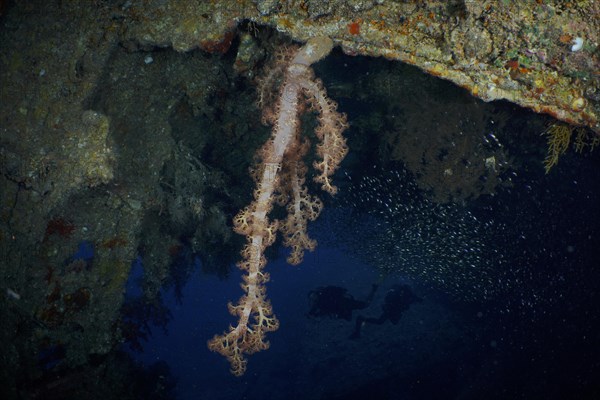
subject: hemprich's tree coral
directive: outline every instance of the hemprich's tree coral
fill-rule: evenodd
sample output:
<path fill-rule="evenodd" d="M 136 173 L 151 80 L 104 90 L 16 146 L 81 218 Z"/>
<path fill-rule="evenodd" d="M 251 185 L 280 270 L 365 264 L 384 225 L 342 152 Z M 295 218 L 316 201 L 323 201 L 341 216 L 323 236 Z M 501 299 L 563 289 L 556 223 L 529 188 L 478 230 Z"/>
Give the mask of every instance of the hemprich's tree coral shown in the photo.
<path fill-rule="evenodd" d="M 333 46 L 332 40 L 326 37 L 316 37 L 311 39 L 295 53 L 289 62 L 282 58 L 284 75 L 275 110 L 265 109 L 263 117 L 273 125 L 272 137 L 257 151 L 260 161 L 253 174 L 257 185 L 252 203 L 237 214 L 233 221 L 235 232 L 246 236 L 247 242 L 241 253 L 243 259 L 236 265 L 246 273 L 241 286 L 245 293 L 236 304 L 229 304 L 230 313 L 239 318 L 236 327 L 230 326 L 228 331 L 209 340 L 208 347 L 226 357 L 231 364 L 231 372 L 238 377 L 244 374 L 247 362 L 245 355 L 269 348 L 269 342 L 265 340 L 265 333 L 278 329 L 279 323 L 266 296 L 265 284 L 269 279 L 269 274 L 263 271 L 267 262 L 263 252 L 275 241 L 277 231 L 282 232 L 285 245 L 292 249 L 287 261 L 295 265 L 302 261 L 304 250 L 313 250 L 317 243 L 308 237 L 306 230 L 308 220 L 316 220 L 323 207 L 321 200 L 309 194 L 304 184 L 307 169 L 302 160 L 309 150 L 308 141 L 300 136 L 300 115 L 305 103 L 300 99 L 305 96 L 318 115 L 319 124 L 315 133 L 320 142 L 316 147 L 318 159 L 313 165 L 318 174 L 314 178 L 324 191 L 335 194 L 336 188 L 331 181 L 332 176 L 349 149 L 342 134 L 347 126 L 345 115 L 337 113 L 337 104 L 328 98 L 321 82 L 315 78 L 310 66 L 330 53 Z M 286 207 L 288 215 L 285 221 L 269 220 L 269 214 L 275 202 Z"/>

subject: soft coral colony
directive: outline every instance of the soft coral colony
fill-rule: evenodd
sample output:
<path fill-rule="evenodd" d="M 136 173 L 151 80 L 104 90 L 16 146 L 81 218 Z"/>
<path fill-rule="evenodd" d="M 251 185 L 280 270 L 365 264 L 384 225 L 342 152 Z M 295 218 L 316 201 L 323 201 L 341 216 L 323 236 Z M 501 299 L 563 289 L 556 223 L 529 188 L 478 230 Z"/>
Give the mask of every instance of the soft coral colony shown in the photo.
<path fill-rule="evenodd" d="M 328 98 L 321 82 L 315 78 L 311 65 L 329 54 L 333 46 L 332 40 L 326 37 L 314 37 L 289 58 L 284 57 L 279 60 L 284 76 L 274 110 L 264 108 L 264 119 L 273 125 L 272 135 L 258 152 L 260 162 L 253 173 L 256 184 L 253 201 L 234 218 L 234 231 L 247 237 L 247 242 L 241 253 L 243 259 L 236 265 L 245 272 L 242 287 L 245 293 L 235 305 L 229 304 L 229 312 L 238 318 L 238 324 L 221 335 L 217 335 L 208 342 L 208 347 L 226 357 L 231 364 L 231 372 L 238 377 L 244 374 L 247 362 L 245 355 L 269 348 L 269 342 L 265 340 L 265 333 L 278 329 L 279 323 L 266 296 L 265 284 L 269 279 L 268 273 L 264 271 L 267 261 L 264 255 L 265 249 L 274 243 L 278 231 L 283 234 L 284 244 L 292 249 L 287 261 L 295 265 L 301 262 L 305 250 L 313 250 L 317 243 L 308 237 L 306 230 L 308 221 L 316 219 L 324 206 L 320 199 L 310 194 L 304 184 L 307 168 L 303 161 L 310 148 L 308 139 L 301 137 L 299 116 L 304 108 L 304 98 L 317 111 L 319 125 L 315 132 L 319 142 L 316 149 L 319 160 L 313 164 L 317 174 L 314 179 L 324 191 L 335 195 L 336 189 L 330 179 L 348 151 L 342 132 L 347 128 L 346 116 L 337 112 L 337 104 Z M 284 221 L 268 219 L 274 203 L 285 206 L 287 211 L 287 217 Z"/>

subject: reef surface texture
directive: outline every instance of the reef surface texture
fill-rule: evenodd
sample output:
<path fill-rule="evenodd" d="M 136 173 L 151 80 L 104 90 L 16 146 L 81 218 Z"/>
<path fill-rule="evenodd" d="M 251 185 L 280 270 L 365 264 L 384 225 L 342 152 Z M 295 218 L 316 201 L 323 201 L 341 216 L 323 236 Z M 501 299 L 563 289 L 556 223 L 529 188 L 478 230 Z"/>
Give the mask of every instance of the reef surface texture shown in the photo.
<path fill-rule="evenodd" d="M 129 14 L 134 20 L 125 36 L 144 45 L 171 46 L 181 52 L 197 47 L 210 51 L 225 51 L 231 42 L 239 22 L 246 20 L 258 25 L 267 25 L 303 43 L 311 36 L 324 35 L 331 37 L 347 54 L 385 57 L 417 66 L 428 73 L 449 80 L 466 89 L 473 95 L 486 101 L 504 99 L 575 125 L 587 126 L 600 133 L 600 18 L 600 1 L 565 2 L 559 1 L 431 1 L 427 2 L 368 0 L 296 1 L 277 2 L 269 0 L 254 1 L 176 2 L 146 1 Z"/>

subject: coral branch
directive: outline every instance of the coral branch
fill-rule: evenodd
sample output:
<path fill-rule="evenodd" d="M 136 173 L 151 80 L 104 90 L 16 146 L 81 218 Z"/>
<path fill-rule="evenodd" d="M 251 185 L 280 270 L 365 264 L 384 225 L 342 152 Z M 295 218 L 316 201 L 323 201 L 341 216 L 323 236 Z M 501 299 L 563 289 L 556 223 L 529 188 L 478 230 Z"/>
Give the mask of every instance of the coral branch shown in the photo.
<path fill-rule="evenodd" d="M 287 261 L 293 265 L 301 263 L 305 250 L 313 251 L 317 243 L 307 236 L 307 222 L 317 218 L 323 207 L 321 200 L 309 194 L 304 184 L 307 169 L 302 160 L 310 148 L 308 141 L 301 141 L 299 116 L 304 107 L 304 96 L 319 114 L 319 126 L 315 133 L 320 142 L 317 146 L 317 155 L 321 159 L 313 164 L 318 173 L 314 180 L 321 185 L 323 190 L 335 195 L 336 190 L 331 181 L 331 177 L 348 151 L 342 132 L 347 127 L 345 115 L 337 113 L 337 104 L 328 98 L 321 82 L 315 79 L 310 65 L 325 57 L 332 50 L 333 42 L 328 38 L 320 37 L 311 39 L 291 57 L 279 57 L 280 64 L 273 71 L 283 71 L 284 78 L 274 110 L 262 102 L 270 96 L 261 91 L 260 100 L 264 110 L 263 120 L 273 123 L 272 137 L 260 148 L 258 155 L 261 161 L 253 173 L 256 184 L 253 202 L 236 215 L 233 221 L 235 232 L 246 236 L 247 242 L 241 253 L 242 260 L 236 265 L 246 273 L 241 286 L 245 293 L 236 304 L 229 304 L 229 312 L 238 318 L 238 324 L 221 335 L 217 335 L 208 342 L 208 348 L 226 357 L 231 364 L 231 372 L 238 377 L 245 373 L 247 361 L 244 355 L 267 349 L 270 343 L 265 340 L 265 333 L 278 329 L 279 323 L 265 294 L 265 285 L 270 276 L 263 270 L 267 262 L 263 252 L 275 241 L 277 230 L 282 232 L 285 245 L 292 249 Z M 284 221 L 270 221 L 269 216 L 274 202 L 287 208 L 288 216 Z"/>

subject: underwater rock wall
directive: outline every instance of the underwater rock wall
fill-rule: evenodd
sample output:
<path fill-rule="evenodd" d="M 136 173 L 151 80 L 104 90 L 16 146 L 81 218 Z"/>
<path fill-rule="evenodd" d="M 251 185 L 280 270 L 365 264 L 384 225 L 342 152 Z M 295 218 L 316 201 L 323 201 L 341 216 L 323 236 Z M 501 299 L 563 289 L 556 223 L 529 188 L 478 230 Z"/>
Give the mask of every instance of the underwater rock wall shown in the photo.
<path fill-rule="evenodd" d="M 224 52 L 229 48 L 239 22 L 248 20 L 257 25 L 269 26 L 299 41 L 306 41 L 310 36 L 329 35 L 347 54 L 385 57 L 417 66 L 430 74 L 449 80 L 466 89 L 473 95 L 487 101 L 504 99 L 541 113 L 546 113 L 572 124 L 586 126 L 600 133 L 600 18 L 600 3 L 593 1 L 572 2 L 552 1 L 537 2 L 507 1 L 388 1 L 366 0 L 296 1 L 277 2 L 262 0 L 258 1 L 182 2 L 166 3 L 159 1 L 150 1 L 131 6 L 127 13 L 131 21 L 125 34 L 127 38 L 143 45 L 172 47 L 179 51 L 187 51 L 196 47 L 215 52 Z"/>

